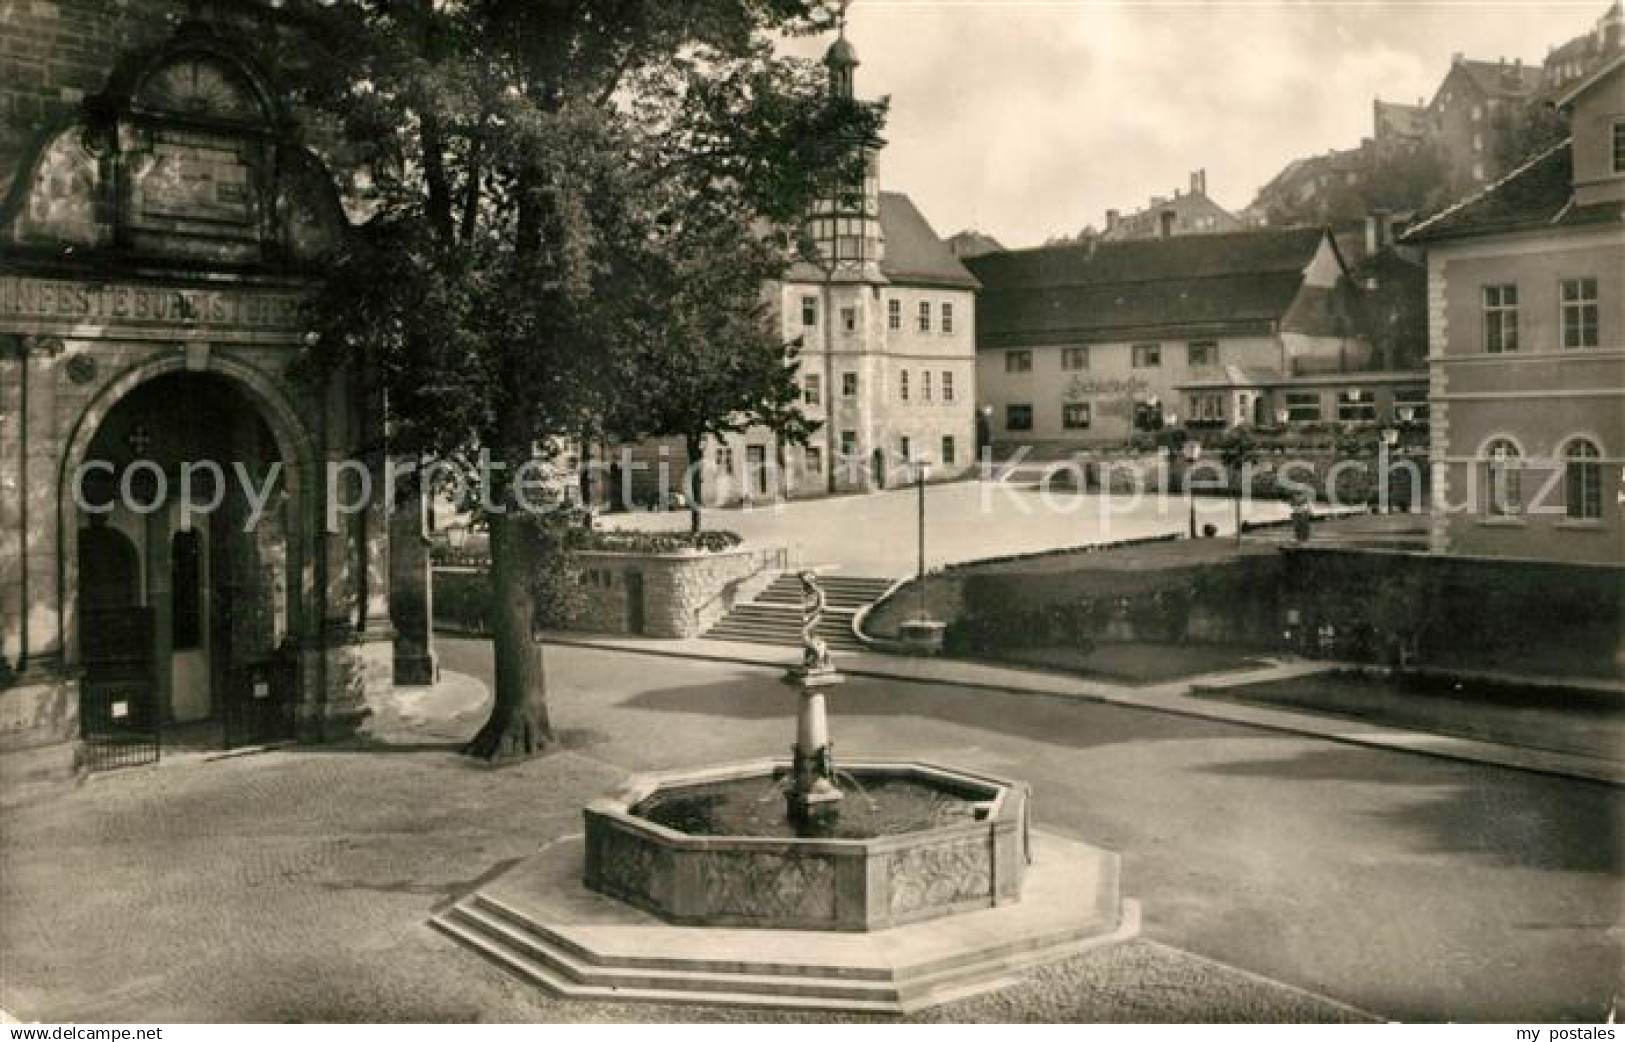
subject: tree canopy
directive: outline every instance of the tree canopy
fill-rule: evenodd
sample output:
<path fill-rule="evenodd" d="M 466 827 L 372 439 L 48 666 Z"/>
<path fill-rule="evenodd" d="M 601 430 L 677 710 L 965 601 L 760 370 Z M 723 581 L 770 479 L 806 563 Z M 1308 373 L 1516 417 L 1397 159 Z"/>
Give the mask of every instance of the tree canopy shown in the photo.
<path fill-rule="evenodd" d="M 528 583 L 539 548 L 517 514 L 516 470 L 563 438 L 721 431 L 744 416 L 796 425 L 786 397 L 793 386 L 794 348 L 777 336 L 763 285 L 782 273 L 811 200 L 861 175 L 861 155 L 832 145 L 876 136 L 884 110 L 829 96 L 820 69 L 777 53 L 774 35 L 815 33 L 833 26 L 839 5 L 818 0 L 287 0 L 286 15 L 304 30 L 283 64 L 301 68 L 300 100 L 333 122 L 358 230 L 336 263 L 320 308 L 319 359 L 353 373 L 389 408 L 391 451 L 470 461 L 483 451 L 506 469 L 480 476 L 493 484 L 491 528 L 497 626 L 497 711 L 469 751 L 495 758 L 531 753 L 549 740 L 539 656 L 529 645 L 534 606 Z"/>

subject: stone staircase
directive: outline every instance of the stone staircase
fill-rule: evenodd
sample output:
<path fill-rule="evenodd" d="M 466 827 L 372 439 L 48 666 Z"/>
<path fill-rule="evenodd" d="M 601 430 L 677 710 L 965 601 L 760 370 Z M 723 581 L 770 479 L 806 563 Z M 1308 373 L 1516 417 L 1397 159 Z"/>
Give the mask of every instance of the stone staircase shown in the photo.
<path fill-rule="evenodd" d="M 800 580 L 791 572 L 779 576 L 752 600 L 738 604 L 704 636 L 709 639 L 795 647 L 800 645 L 801 605 Z M 879 599 L 893 585 L 891 579 L 828 575 L 819 578 L 826 597 L 826 609 L 816 633 L 835 652 L 864 650 L 852 631 L 852 618 L 857 611 Z"/>

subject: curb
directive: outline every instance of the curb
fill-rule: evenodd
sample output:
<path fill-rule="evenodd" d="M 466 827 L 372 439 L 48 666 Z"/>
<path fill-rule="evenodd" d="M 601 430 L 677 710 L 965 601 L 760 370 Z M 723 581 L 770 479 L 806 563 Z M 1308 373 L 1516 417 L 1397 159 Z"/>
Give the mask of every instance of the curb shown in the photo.
<path fill-rule="evenodd" d="M 1580 754 L 1556 754 L 1552 751 L 1393 728 L 1363 728 L 1364 734 L 1342 729 L 1360 726 L 1357 722 L 1283 710 L 1259 710 L 1189 697 L 1194 685 L 1169 686 L 1164 690 L 1178 690 L 1179 704 L 1151 700 L 1145 690 L 1117 694 L 1050 690 L 999 681 L 913 675 L 871 664 L 843 664 L 836 660 L 841 672 L 851 676 L 992 691 L 1029 697 L 1047 697 L 1164 714 L 1366 748 L 1625 788 L 1625 765 L 1601 760 L 1595 770 L 1559 762 L 1556 758 L 1591 759 Z M 548 644 L 704 661 L 725 662 L 773 670 L 785 664 L 744 657 L 721 646 L 715 654 L 687 648 L 641 647 L 556 637 L 549 634 L 542 639 Z M 1268 712 L 1274 719 L 1259 719 L 1257 714 Z"/>

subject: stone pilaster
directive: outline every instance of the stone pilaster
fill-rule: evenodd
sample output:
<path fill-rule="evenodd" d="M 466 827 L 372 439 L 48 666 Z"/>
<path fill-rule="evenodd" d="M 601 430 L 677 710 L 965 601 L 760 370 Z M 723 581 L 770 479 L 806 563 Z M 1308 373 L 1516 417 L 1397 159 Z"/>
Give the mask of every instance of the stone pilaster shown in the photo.
<path fill-rule="evenodd" d="M 56 366 L 64 348 L 61 340 L 54 337 L 24 337 L 23 342 L 22 377 L 22 455 L 21 496 L 23 645 L 20 657 L 22 672 L 53 671 L 62 666 L 64 633 L 73 620 L 64 616 L 58 582 L 59 556 L 58 493 L 57 475 L 60 441 L 56 402 Z"/>
<path fill-rule="evenodd" d="M 414 482 L 414 487 L 402 497 L 390 519 L 389 546 L 389 615 L 395 631 L 394 658 L 394 679 L 396 684 L 418 686 L 437 683 L 439 674 L 437 657 L 433 645 L 432 585 L 426 526 L 428 499 Z"/>

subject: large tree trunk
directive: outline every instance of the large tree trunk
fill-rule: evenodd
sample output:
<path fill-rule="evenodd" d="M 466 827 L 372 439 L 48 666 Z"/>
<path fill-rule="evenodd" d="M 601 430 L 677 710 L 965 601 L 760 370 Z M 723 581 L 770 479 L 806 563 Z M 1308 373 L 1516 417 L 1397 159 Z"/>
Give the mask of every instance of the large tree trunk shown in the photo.
<path fill-rule="evenodd" d="M 536 569 L 537 541 L 525 515 L 513 510 L 490 518 L 491 564 L 489 578 L 493 613 L 494 702 L 490 718 L 463 750 L 468 755 L 497 763 L 523 760 L 545 750 L 554 740 L 547 707 L 542 647 L 534 635 L 535 604 L 532 584 Z"/>

